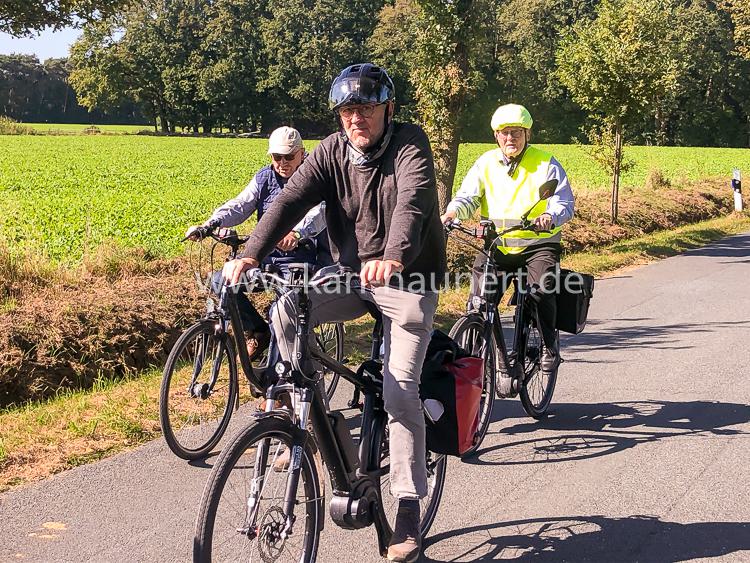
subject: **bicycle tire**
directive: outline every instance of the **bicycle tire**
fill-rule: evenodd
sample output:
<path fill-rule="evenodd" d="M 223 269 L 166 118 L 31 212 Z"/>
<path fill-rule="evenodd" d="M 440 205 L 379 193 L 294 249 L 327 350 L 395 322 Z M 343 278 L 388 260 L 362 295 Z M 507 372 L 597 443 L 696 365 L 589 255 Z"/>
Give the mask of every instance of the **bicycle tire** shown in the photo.
<path fill-rule="evenodd" d="M 324 352 L 333 358 L 338 362 L 342 362 L 344 357 L 344 325 L 340 322 L 335 323 L 323 323 L 314 329 L 315 337 L 318 344 Z M 329 399 L 332 399 L 340 379 L 340 375 L 333 371 L 325 369 L 324 376 L 326 383 L 326 394 Z"/>
<path fill-rule="evenodd" d="M 165 364 L 160 393 L 159 409 L 160 423 L 165 440 L 173 453 L 182 459 L 193 460 L 205 457 L 220 440 L 228 426 L 237 397 L 238 387 L 236 356 L 231 339 L 215 336 L 215 322 L 205 319 L 189 327 L 180 337 L 172 348 Z M 191 392 L 190 382 L 195 377 L 195 385 L 206 385 L 210 382 L 212 369 L 218 369 L 218 378 L 210 395 L 196 397 Z M 209 403 L 209 399 L 219 399 Z"/>
<path fill-rule="evenodd" d="M 495 380 L 497 369 L 497 344 L 494 333 L 491 328 L 489 332 L 490 342 L 486 342 L 485 331 L 485 321 L 479 314 L 468 314 L 459 318 L 450 330 L 449 336 L 453 339 L 472 356 L 484 358 L 484 370 L 482 394 L 480 402 L 479 422 L 475 433 L 473 446 L 461 455 L 462 460 L 468 458 L 476 453 L 485 437 L 490 425 L 495 396 Z"/>
<path fill-rule="evenodd" d="M 427 451 L 427 464 L 428 492 L 427 496 L 420 500 L 420 531 L 422 539 L 426 536 L 434 522 L 443 492 L 447 462 L 447 456 Z M 389 539 L 393 531 L 398 503 L 397 499 L 391 496 L 389 491 L 390 483 L 389 473 L 385 472 L 389 478 L 377 477 L 378 504 L 377 509 L 381 513 L 383 520 L 387 525 L 386 534 Z M 378 416 L 373 422 L 371 460 L 378 460 L 378 467 L 389 465 L 389 455 L 387 421 L 387 416 Z"/>
<path fill-rule="evenodd" d="M 556 383 L 558 368 L 554 370 L 546 380 L 541 369 L 541 358 L 544 351 L 544 342 L 538 326 L 538 319 L 535 314 L 526 316 L 527 324 L 524 330 L 524 379 L 519 391 L 520 399 L 523 407 L 527 414 L 533 418 L 540 419 L 546 417 L 553 395 Z"/>
<path fill-rule="evenodd" d="M 289 469 L 275 471 L 273 464 L 283 450 L 281 444 L 288 448 L 293 443 L 295 434 L 302 432 L 287 417 L 272 415 L 253 421 L 234 436 L 222 451 L 208 479 L 201 500 L 193 544 L 193 561 L 200 563 L 225 560 L 266 561 L 278 559 L 286 549 L 291 537 L 293 545 L 300 545 L 300 553 L 293 561 L 315 561 L 324 518 L 321 488 L 310 437 L 304 440 L 300 477 L 297 490 L 304 495 L 302 502 L 295 502 L 296 507 L 304 506 L 304 514 L 296 514 L 290 537 L 279 537 L 280 519 L 284 518 L 283 505 Z M 257 505 L 259 513 L 256 527 L 248 527 L 247 516 L 248 507 Z M 253 489 L 259 482 L 262 486 L 254 503 L 250 503 Z M 258 447 L 267 446 L 269 452 L 264 456 L 258 454 Z M 235 481 L 244 479 L 244 486 L 237 485 Z M 248 553 L 251 557 L 242 557 L 242 553 Z M 249 470 L 253 463 L 255 470 Z M 265 494 L 270 485 L 270 493 Z"/>

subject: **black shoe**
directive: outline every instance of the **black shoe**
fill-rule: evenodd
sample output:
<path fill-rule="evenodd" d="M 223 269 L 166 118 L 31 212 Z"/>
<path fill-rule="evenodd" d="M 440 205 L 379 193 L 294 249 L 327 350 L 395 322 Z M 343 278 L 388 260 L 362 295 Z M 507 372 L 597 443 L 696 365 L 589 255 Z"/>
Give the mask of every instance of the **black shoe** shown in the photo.
<path fill-rule="evenodd" d="M 554 372 L 559 366 L 561 362 L 559 351 L 556 347 L 551 349 L 545 347 L 541 359 L 541 369 L 543 373 L 550 374 Z"/>
<path fill-rule="evenodd" d="M 420 518 L 418 501 L 400 501 L 393 533 L 387 552 L 387 559 L 390 561 L 403 562 L 413 562 L 417 560 L 420 554 L 421 548 L 421 540 L 419 528 Z"/>

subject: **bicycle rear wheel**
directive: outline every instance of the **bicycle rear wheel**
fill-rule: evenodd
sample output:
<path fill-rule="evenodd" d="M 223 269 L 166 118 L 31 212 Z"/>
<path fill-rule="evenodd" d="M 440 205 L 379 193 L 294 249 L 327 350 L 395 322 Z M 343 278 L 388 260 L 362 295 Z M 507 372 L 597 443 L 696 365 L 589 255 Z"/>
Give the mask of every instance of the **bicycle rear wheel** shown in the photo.
<path fill-rule="evenodd" d="M 168 446 L 179 457 L 189 460 L 205 457 L 218 442 L 227 428 L 235 404 L 238 391 L 236 358 L 231 339 L 216 336 L 213 321 L 202 320 L 187 329 L 172 348 L 165 365 L 160 394 L 159 410 L 161 427 Z M 215 383 L 210 385 L 215 374 Z"/>
<path fill-rule="evenodd" d="M 321 350 L 333 358 L 338 362 L 342 362 L 344 355 L 344 324 L 339 322 L 337 323 L 324 323 L 315 328 L 314 331 L 316 341 Z M 326 393 L 329 399 L 333 397 L 340 378 L 339 374 L 326 369 L 324 375 Z"/>
<path fill-rule="evenodd" d="M 479 422 L 475 433 L 473 446 L 460 457 L 467 458 L 476 453 L 485 437 L 489 427 L 494 403 L 495 383 L 497 364 L 497 345 L 493 331 L 489 329 L 489 341 L 485 333 L 485 321 L 479 314 L 469 314 L 459 318 L 452 328 L 449 335 L 472 356 L 484 358 L 484 371 L 482 392 L 480 401 Z"/>
<path fill-rule="evenodd" d="M 223 450 L 210 475 L 203 494 L 195 531 L 193 555 L 194 562 L 231 561 L 265 562 L 270 561 L 306 562 L 315 560 L 323 521 L 323 501 L 310 438 L 305 439 L 300 459 L 299 482 L 292 493 L 294 514 L 285 514 L 285 497 L 292 473 L 290 467 L 274 466 L 285 449 L 292 447 L 297 434 L 304 432 L 285 419 L 275 415 L 252 422 L 232 439 Z"/>
<path fill-rule="evenodd" d="M 541 333 L 538 327 L 538 320 L 535 314 L 527 316 L 529 323 L 526 328 L 525 335 L 524 379 L 519 392 L 522 405 L 527 414 L 536 419 L 544 418 L 551 402 L 557 379 L 557 367 L 552 373 L 545 375 L 541 369 L 541 359 L 545 346 Z"/>
<path fill-rule="evenodd" d="M 377 417 L 374 423 L 371 460 L 379 460 L 380 474 L 377 479 L 379 483 L 379 499 L 378 508 L 381 512 L 388 527 L 387 532 L 388 538 L 393 532 L 398 506 L 398 500 L 390 494 L 390 461 L 387 416 Z M 447 456 L 426 451 L 427 479 L 427 495 L 420 500 L 420 530 L 422 538 L 426 536 L 434 521 L 442 497 L 447 463 Z"/>

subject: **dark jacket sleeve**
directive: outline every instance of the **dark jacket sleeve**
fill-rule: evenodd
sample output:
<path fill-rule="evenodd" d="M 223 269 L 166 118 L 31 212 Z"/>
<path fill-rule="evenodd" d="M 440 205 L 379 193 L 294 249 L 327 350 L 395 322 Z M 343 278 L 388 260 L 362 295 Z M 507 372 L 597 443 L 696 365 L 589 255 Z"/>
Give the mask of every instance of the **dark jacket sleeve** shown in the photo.
<path fill-rule="evenodd" d="M 397 205 L 392 215 L 384 259 L 399 261 L 406 269 L 419 255 L 423 246 L 423 237 L 426 230 L 427 223 L 433 219 L 432 215 L 437 213 L 437 193 L 433 157 L 427 136 L 420 128 L 413 126 L 413 133 L 404 140 L 398 150 L 395 166 L 397 193 Z"/>
<path fill-rule="evenodd" d="M 328 184 L 326 170 L 323 164 L 327 150 L 322 143 L 315 148 L 289 180 L 283 189 L 265 213 L 251 234 L 245 246 L 242 257 L 250 257 L 260 261 L 267 256 L 281 239 L 289 233 L 292 229 L 306 214 L 310 209 L 324 200 L 325 189 Z"/>

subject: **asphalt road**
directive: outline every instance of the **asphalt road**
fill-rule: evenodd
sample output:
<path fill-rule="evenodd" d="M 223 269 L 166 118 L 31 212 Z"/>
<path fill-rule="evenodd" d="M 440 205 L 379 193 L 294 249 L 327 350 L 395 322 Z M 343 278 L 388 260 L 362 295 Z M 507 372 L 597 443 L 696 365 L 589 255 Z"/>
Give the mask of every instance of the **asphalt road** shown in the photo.
<path fill-rule="evenodd" d="M 597 283 L 589 324 L 584 334 L 564 339 L 564 358 L 550 418 L 541 424 L 525 417 L 518 400 L 497 401 L 491 430 L 475 462 L 450 461 L 445 493 L 436 522 L 426 543 L 425 561 L 481 561 L 499 559 L 523 561 L 750 561 L 750 353 L 750 234 L 744 234 Z M 199 496 L 214 458 L 193 466 L 174 458 L 160 439 L 131 452 L 54 476 L 48 480 L 0 496 L 0 561 L 188 561 Z M 346 532 L 327 522 L 318 560 L 364 563 L 378 561 L 374 529 Z"/>

